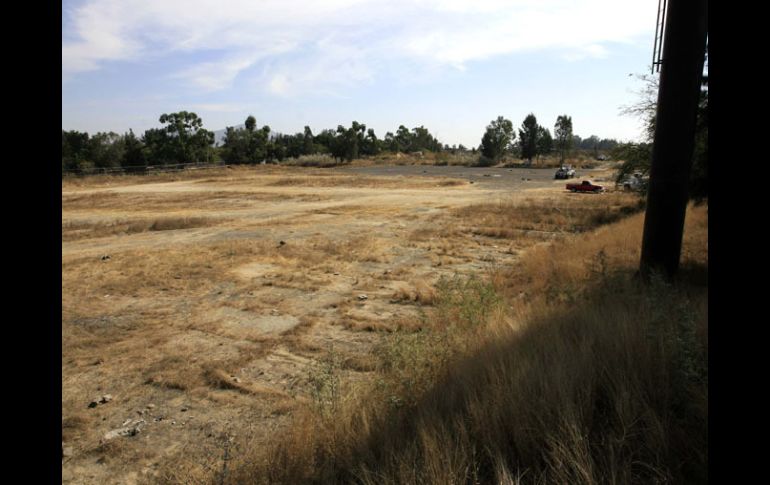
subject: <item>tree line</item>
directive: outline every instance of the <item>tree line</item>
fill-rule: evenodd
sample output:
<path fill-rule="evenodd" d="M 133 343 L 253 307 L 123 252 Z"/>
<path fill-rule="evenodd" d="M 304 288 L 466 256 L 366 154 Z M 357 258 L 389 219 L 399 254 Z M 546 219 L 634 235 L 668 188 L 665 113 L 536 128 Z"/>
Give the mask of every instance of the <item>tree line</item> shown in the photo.
<path fill-rule="evenodd" d="M 264 126 L 257 130 L 255 117 L 249 115 L 243 128 L 227 127 L 220 157 L 227 163 L 240 164 L 281 161 L 287 158 L 297 158 L 304 155 L 326 154 L 331 156 L 336 160 L 349 162 L 364 156 L 373 156 L 386 151 L 392 152 L 441 151 L 442 147 L 440 143 L 424 126 L 416 127 L 410 130 L 401 124 L 395 134 L 388 131 L 383 139 L 379 139 L 372 128 L 367 128 L 365 124 L 353 121 L 349 127 L 338 125 L 337 129 L 324 129 L 315 136 L 310 127 L 305 125 L 303 132 L 292 135 L 284 134 L 271 135 L 270 126 Z"/>
<path fill-rule="evenodd" d="M 586 139 L 573 134 L 572 119 L 569 115 L 558 115 L 554 128 L 553 136 L 548 128 L 539 125 L 535 115 L 531 113 L 526 116 L 518 130 L 518 138 L 512 122 L 500 115 L 488 125 L 484 134 L 479 148 L 481 152 L 481 161 L 483 165 L 491 165 L 497 163 L 506 156 L 517 156 L 531 164 L 533 158 L 548 155 L 555 151 L 559 154 L 562 164 L 573 149 L 579 149 L 585 151 L 593 151 L 594 156 L 598 156 L 600 150 L 605 152 L 614 149 L 619 143 L 613 139 L 602 139 L 594 135 Z"/>
<path fill-rule="evenodd" d="M 224 162 L 230 164 L 276 163 L 287 159 L 310 155 L 328 155 L 340 162 L 349 162 L 357 158 L 374 156 L 382 153 L 447 152 L 480 152 L 479 165 L 492 165 L 507 156 L 517 156 L 531 163 L 532 158 L 550 154 L 554 149 L 560 153 L 562 162 L 572 148 L 608 151 L 617 145 L 616 141 L 592 136 L 584 140 L 573 134 L 571 117 L 564 115 L 557 118 L 553 137 L 548 129 L 538 125 L 534 113 L 527 116 L 518 132 L 518 141 L 511 121 L 500 116 L 488 126 L 477 148 L 443 145 L 423 125 L 410 129 L 401 124 L 394 133 L 388 131 L 383 138 L 378 138 L 373 129 L 355 120 L 348 127 L 340 125 L 335 129 L 326 129 L 314 134 L 309 126 L 305 126 L 303 131 L 292 135 L 273 132 L 267 124 L 259 128 L 254 116 L 248 116 L 242 127 L 227 127 L 221 146 L 215 146 L 215 134 L 203 127 L 203 120 L 194 112 L 181 111 L 160 116 L 161 127 L 148 129 L 139 137 L 131 130 L 123 135 L 99 132 L 92 136 L 85 132 L 62 130 L 62 172 L 80 172 L 92 169 L 118 169 L 141 172 L 150 167 L 194 163 Z"/>

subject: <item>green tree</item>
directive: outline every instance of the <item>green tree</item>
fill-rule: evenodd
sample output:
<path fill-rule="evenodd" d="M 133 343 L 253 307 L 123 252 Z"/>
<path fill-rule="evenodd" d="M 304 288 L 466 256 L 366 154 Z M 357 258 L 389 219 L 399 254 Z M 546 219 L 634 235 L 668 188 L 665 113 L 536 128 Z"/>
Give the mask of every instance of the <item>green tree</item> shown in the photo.
<path fill-rule="evenodd" d="M 647 142 L 631 142 L 618 144 L 611 152 L 611 155 L 614 159 L 623 161 L 617 172 L 616 179 L 616 183 L 621 183 L 629 176 L 633 174 L 639 174 L 644 177 L 648 176 L 651 164 L 652 148 L 652 144 Z"/>
<path fill-rule="evenodd" d="M 281 134 L 277 134 L 271 137 L 268 137 L 268 140 L 266 144 L 266 160 L 271 163 L 277 161 L 279 162 L 286 158 L 286 147 L 280 141 Z"/>
<path fill-rule="evenodd" d="M 145 131 L 142 136 L 141 141 L 144 147 L 145 157 L 150 166 L 175 163 L 175 157 L 173 151 L 173 147 L 166 130 L 158 128 L 152 128 Z"/>
<path fill-rule="evenodd" d="M 440 142 L 434 138 L 427 128 L 420 126 L 412 129 L 409 151 L 422 151 L 426 150 L 434 152 L 440 152 L 442 148 Z"/>
<path fill-rule="evenodd" d="M 409 151 L 411 145 L 412 135 L 408 128 L 407 129 L 404 125 L 400 125 L 396 133 L 394 138 L 396 151 L 405 153 Z"/>
<path fill-rule="evenodd" d="M 353 121 L 350 128 L 339 125 L 337 129 L 337 135 L 335 139 L 335 145 L 332 151 L 332 155 L 336 158 L 344 159 L 349 162 L 359 157 L 361 146 L 363 145 L 364 135 L 366 131 L 366 125 Z"/>
<path fill-rule="evenodd" d="M 546 155 L 550 153 L 553 149 L 553 139 L 548 129 L 542 126 L 538 126 L 537 149 L 538 156 L 541 155 Z"/>
<path fill-rule="evenodd" d="M 89 141 L 89 145 L 90 161 L 98 168 L 115 168 L 120 166 L 124 150 L 124 138 L 113 132 L 105 133 L 99 132 L 92 136 Z"/>
<path fill-rule="evenodd" d="M 284 157 L 289 158 L 297 158 L 304 153 L 304 133 L 297 133 L 294 135 L 289 135 L 283 134 L 276 137 L 274 141 L 282 146 L 284 150 Z"/>
<path fill-rule="evenodd" d="M 482 156 L 488 160 L 495 162 L 499 161 L 511 148 L 516 135 L 511 121 L 499 115 L 498 118 L 490 123 L 487 127 L 482 139 L 480 149 Z"/>
<path fill-rule="evenodd" d="M 302 142 L 303 146 L 302 153 L 305 155 L 310 155 L 316 153 L 316 148 L 314 144 L 314 138 L 311 130 L 309 126 L 305 126 L 304 129 Z"/>
<path fill-rule="evenodd" d="M 245 126 L 246 130 L 253 133 L 256 127 L 256 120 L 254 116 L 250 115 L 249 115 L 245 121 Z"/>
<path fill-rule="evenodd" d="M 88 163 L 89 153 L 89 136 L 87 132 L 69 131 L 62 130 L 62 171 L 79 171 L 86 167 Z"/>
<path fill-rule="evenodd" d="M 141 142 L 135 135 L 131 129 L 129 132 L 123 136 L 123 143 L 124 149 L 120 163 L 122 168 L 129 172 L 140 172 L 145 170 L 147 165 L 143 144 Z"/>
<path fill-rule="evenodd" d="M 581 150 L 592 151 L 594 156 L 598 155 L 598 152 L 600 141 L 599 137 L 595 135 L 591 135 L 590 137 L 582 140 L 580 146 Z"/>
<path fill-rule="evenodd" d="M 336 131 L 331 129 L 323 129 L 319 134 L 314 136 L 313 142 L 317 152 L 333 154 L 334 151 L 333 148 L 336 144 L 335 137 L 336 139 Z"/>
<path fill-rule="evenodd" d="M 227 127 L 220 153 L 222 158 L 226 163 L 235 164 L 254 164 L 259 163 L 267 158 L 267 146 L 270 129 L 267 125 L 258 130 L 256 128 L 256 119 L 250 115 L 245 122 L 245 128 L 236 129 L 232 127 Z"/>
<path fill-rule="evenodd" d="M 387 132 L 381 144 L 383 148 L 392 152 L 400 152 L 405 153 L 419 151 L 425 151 L 440 152 L 442 149 L 442 144 L 430 133 L 428 129 L 421 125 L 410 130 L 403 125 L 400 125 L 395 135 L 391 132 Z"/>
<path fill-rule="evenodd" d="M 256 161 L 250 148 L 250 133 L 248 129 L 236 129 L 232 127 L 227 127 L 220 152 L 222 159 L 229 164 L 236 164 L 255 163 Z"/>
<path fill-rule="evenodd" d="M 214 133 L 202 128 L 203 121 L 193 112 L 181 111 L 177 113 L 165 114 L 160 115 L 159 121 L 167 126 L 160 129 L 146 130 L 143 140 L 147 148 L 153 163 L 195 163 L 211 161 L 213 155 L 212 148 L 214 141 Z"/>
<path fill-rule="evenodd" d="M 361 151 L 362 154 L 370 156 L 378 154 L 381 150 L 381 146 L 382 142 L 378 139 L 373 129 L 369 128 L 362 142 Z"/>
<path fill-rule="evenodd" d="M 534 114 L 531 113 L 526 116 L 519 131 L 519 144 L 521 152 L 521 159 L 528 159 L 528 164 L 531 164 L 532 158 L 536 156 L 538 152 L 538 135 L 541 133 Z"/>
<path fill-rule="evenodd" d="M 396 142 L 395 138 L 392 132 L 387 132 L 383 140 L 383 147 L 387 150 L 394 153 L 398 151 L 397 149 Z"/>
<path fill-rule="evenodd" d="M 561 159 L 559 160 L 563 163 L 573 145 L 572 120 L 570 116 L 564 115 L 559 115 L 557 119 L 554 132 L 556 146 L 560 153 Z"/>
<path fill-rule="evenodd" d="M 347 141 L 344 135 L 345 129 L 340 124 L 337 130 L 332 130 L 330 129 L 322 131 L 319 136 L 323 141 L 324 146 L 328 148 L 329 154 L 334 158 L 336 162 L 341 162 L 347 158 L 348 149 L 347 146 Z"/>
<path fill-rule="evenodd" d="M 265 160 L 272 161 L 270 154 L 271 152 L 269 148 L 271 135 L 271 129 L 268 125 L 264 125 L 262 128 L 255 132 L 255 136 L 249 139 L 249 147 L 252 160 L 256 163 Z"/>

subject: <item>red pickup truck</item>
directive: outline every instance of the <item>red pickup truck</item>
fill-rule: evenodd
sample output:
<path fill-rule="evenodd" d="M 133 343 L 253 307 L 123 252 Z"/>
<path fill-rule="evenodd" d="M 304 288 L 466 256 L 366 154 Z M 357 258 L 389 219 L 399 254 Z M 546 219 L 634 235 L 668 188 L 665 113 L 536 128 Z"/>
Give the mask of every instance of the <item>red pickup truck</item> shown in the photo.
<path fill-rule="evenodd" d="M 580 184 L 574 183 L 570 183 L 566 184 L 566 189 L 575 192 L 602 192 L 605 188 L 602 186 L 593 184 L 589 181 L 584 180 Z"/>

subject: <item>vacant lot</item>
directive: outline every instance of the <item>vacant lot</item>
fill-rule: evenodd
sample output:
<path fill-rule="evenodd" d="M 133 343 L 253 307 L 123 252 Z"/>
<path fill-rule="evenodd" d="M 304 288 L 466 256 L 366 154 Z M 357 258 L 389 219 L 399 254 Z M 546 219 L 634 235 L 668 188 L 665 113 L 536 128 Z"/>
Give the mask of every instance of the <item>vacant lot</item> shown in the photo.
<path fill-rule="evenodd" d="M 342 390 L 375 376 L 374 352 L 384 334 L 418 330 L 436 299 L 436 283 L 443 277 L 483 275 L 499 267 L 515 264 L 529 247 L 588 230 L 639 208 L 634 197 L 620 193 L 593 195 L 565 193 L 563 181 L 553 181 L 551 170 L 477 169 L 471 174 L 441 172 L 439 166 L 413 173 L 260 167 L 147 177 L 125 177 L 64 180 L 62 187 L 62 415 L 64 483 L 137 483 L 156 480 L 159 470 L 168 475 L 169 466 L 205 472 L 222 468 L 241 440 L 266 443 L 290 422 L 295 408 L 313 402 L 329 355 L 337 360 Z M 608 173 L 598 171 L 589 175 L 602 184 Z"/>

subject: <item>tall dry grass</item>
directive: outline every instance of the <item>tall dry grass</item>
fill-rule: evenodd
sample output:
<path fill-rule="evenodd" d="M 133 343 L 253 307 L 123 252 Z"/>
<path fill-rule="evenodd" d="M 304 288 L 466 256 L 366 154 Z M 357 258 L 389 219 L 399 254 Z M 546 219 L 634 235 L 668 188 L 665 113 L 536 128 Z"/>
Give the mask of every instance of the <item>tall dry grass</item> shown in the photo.
<path fill-rule="evenodd" d="M 223 223 L 223 219 L 181 216 L 177 217 L 135 218 L 131 219 L 116 219 L 105 221 L 63 221 L 62 226 L 62 241 L 70 241 L 87 238 L 94 238 L 120 234 L 131 234 L 156 231 L 167 231 L 208 227 Z"/>
<path fill-rule="evenodd" d="M 500 238 L 514 239 L 531 232 L 540 233 L 562 234 L 584 232 L 622 219 L 644 209 L 644 200 L 633 194 L 613 193 L 597 198 L 573 197 L 544 200 L 526 199 L 522 201 L 512 200 L 504 200 L 470 205 L 453 210 L 452 214 L 461 220 L 467 231 L 479 235 Z"/>
<path fill-rule="evenodd" d="M 318 413 L 311 408 L 295 411 L 293 428 L 270 446 L 253 449 L 232 461 L 226 483 L 417 483 L 436 484 L 459 483 L 705 483 L 708 479 L 708 357 L 707 208 L 689 209 L 683 253 L 682 276 L 674 286 L 661 282 L 641 287 L 632 276 L 637 263 L 643 217 L 637 215 L 577 238 L 531 249 L 520 267 L 492 275 L 488 280 L 445 280 L 439 287 L 435 311 L 418 332 L 392 334 L 378 350 L 377 378 L 366 389 L 335 389 L 334 413 Z"/>

